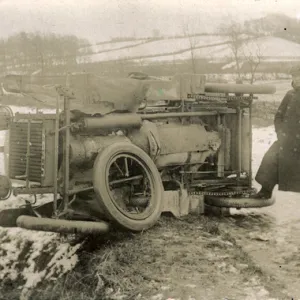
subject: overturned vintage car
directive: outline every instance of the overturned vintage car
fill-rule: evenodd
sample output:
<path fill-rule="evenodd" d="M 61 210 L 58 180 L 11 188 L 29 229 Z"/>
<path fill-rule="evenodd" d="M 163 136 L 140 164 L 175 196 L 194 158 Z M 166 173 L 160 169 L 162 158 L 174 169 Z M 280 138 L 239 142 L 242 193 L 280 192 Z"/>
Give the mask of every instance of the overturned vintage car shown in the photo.
<path fill-rule="evenodd" d="M 276 199 L 260 200 L 250 198 L 253 192 L 251 162 L 252 153 L 251 106 L 256 94 L 273 94 L 275 90 L 274 86 L 238 84 L 207 84 L 205 75 L 193 74 L 179 74 L 168 80 L 134 76 L 116 79 L 104 78 L 91 74 L 76 74 L 62 77 L 7 76 L 4 88 L 18 93 L 29 94 L 43 90 L 57 93 L 56 113 L 14 114 L 6 107 L 2 107 L 1 130 L 8 130 L 8 138 L 4 150 L 8 164 L 7 173 L 1 177 L 0 197 L 4 200 L 12 194 L 52 194 L 52 201 L 38 206 L 28 202 L 26 206 L 18 209 L 8 209 L 0 212 L 0 226 L 17 226 L 29 229 L 73 233 L 106 233 L 111 225 L 134 231 L 146 230 L 155 224 L 163 212 L 169 212 L 178 217 L 193 213 L 204 213 L 204 207 L 234 208 L 271 206 Z M 22 181 L 23 185 L 14 186 L 14 180 Z"/>

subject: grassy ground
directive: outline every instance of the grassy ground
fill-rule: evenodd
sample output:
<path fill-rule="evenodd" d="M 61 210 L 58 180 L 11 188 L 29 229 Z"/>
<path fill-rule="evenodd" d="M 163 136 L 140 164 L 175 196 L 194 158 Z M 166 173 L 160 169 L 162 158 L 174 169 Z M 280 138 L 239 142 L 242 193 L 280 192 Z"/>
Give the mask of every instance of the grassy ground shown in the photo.
<path fill-rule="evenodd" d="M 101 238 L 87 238 L 79 255 L 81 260 L 72 272 L 55 282 L 40 285 L 32 294 L 31 299 L 52 300 L 57 299 L 66 300 L 73 299 L 92 300 L 101 299 L 105 300 L 122 299 L 204 299 L 208 300 L 223 299 L 254 299 L 251 295 L 261 293 L 262 285 L 268 285 L 268 289 L 278 296 L 281 287 L 271 281 L 252 261 L 237 243 L 228 231 L 221 229 L 219 217 L 196 216 L 189 216 L 182 219 L 163 217 L 156 226 L 146 232 L 138 234 L 124 233 L 117 232 Z M 16 290 L 9 288 L 5 294 L 5 299 L 16 299 Z"/>

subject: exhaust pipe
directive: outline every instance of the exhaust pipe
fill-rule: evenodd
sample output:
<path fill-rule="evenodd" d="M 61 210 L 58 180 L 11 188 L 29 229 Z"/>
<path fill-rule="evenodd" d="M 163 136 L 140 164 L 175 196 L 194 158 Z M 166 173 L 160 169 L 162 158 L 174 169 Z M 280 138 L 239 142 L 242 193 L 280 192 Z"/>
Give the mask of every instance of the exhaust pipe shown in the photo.
<path fill-rule="evenodd" d="M 26 229 L 40 231 L 47 231 L 60 233 L 75 234 L 103 234 L 108 232 L 110 228 L 109 223 L 102 221 L 97 222 L 87 221 L 77 221 L 57 219 L 45 218 L 41 218 L 23 215 L 18 217 L 17 222 L 17 226 Z"/>

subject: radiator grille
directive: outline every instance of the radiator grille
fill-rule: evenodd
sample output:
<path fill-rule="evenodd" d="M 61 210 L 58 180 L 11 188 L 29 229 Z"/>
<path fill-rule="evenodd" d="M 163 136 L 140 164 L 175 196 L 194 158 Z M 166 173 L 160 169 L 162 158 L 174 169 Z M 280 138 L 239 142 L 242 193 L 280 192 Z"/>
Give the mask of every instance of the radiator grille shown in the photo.
<path fill-rule="evenodd" d="M 11 124 L 10 133 L 9 161 L 9 170 L 10 178 L 18 179 L 18 176 L 24 176 L 26 173 L 26 160 L 27 146 L 28 122 L 15 122 Z M 42 178 L 42 169 L 43 157 L 42 153 L 43 149 L 42 147 L 43 131 L 43 125 L 40 121 L 39 123 L 31 123 L 30 138 L 30 144 L 31 142 L 30 150 L 29 175 L 28 177 L 29 181 L 37 182 L 41 182 Z"/>

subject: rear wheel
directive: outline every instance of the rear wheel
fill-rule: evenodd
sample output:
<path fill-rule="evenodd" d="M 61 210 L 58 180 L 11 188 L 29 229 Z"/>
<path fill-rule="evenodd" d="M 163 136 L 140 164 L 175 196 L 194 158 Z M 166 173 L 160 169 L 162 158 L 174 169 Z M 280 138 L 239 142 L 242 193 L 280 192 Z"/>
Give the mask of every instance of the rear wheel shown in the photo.
<path fill-rule="evenodd" d="M 116 143 L 109 146 L 99 153 L 94 163 L 93 178 L 93 183 L 97 200 L 104 212 L 106 217 L 123 228 L 134 231 L 140 231 L 148 229 L 155 224 L 161 215 L 163 195 L 163 187 L 160 175 L 154 163 L 151 159 L 143 150 L 136 146 L 126 142 L 124 143 Z"/>

